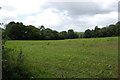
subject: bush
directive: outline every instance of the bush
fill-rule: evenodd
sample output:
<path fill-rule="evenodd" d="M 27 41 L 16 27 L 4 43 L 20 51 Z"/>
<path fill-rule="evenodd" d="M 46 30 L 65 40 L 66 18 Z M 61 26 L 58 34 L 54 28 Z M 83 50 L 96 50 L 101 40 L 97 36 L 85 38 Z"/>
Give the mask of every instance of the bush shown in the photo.
<path fill-rule="evenodd" d="M 27 67 L 28 66 L 24 64 L 25 58 L 23 54 L 22 49 L 21 49 L 18 51 L 14 50 L 16 49 L 11 49 L 4 46 L 4 45 L 3 43 L 2 50 L 3 48 L 2 53 L 2 73 L 3 71 L 2 76 L 3 80 L 14 79 L 20 79 L 25 78 L 29 79 L 31 75 L 31 74 L 28 69 Z M 17 56 L 13 53 L 16 53 L 16 51 L 18 55 Z"/>

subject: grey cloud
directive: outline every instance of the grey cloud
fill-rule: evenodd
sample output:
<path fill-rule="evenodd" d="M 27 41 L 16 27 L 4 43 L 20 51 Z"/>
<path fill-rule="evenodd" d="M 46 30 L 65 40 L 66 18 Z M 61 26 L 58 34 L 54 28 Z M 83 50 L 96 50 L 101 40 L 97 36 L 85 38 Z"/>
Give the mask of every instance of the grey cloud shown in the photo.
<path fill-rule="evenodd" d="M 93 29 L 96 25 L 100 26 L 104 26 L 105 28 L 105 26 L 115 22 L 116 20 L 109 18 L 107 18 L 102 21 L 100 21 L 94 24 L 88 21 L 89 20 L 84 20 L 84 18 L 85 17 L 82 17 L 83 15 L 87 17 L 88 15 L 88 17 L 91 16 L 91 17 L 97 14 L 109 14 L 111 12 L 117 11 L 117 4 L 114 3 L 109 5 L 107 8 L 103 8 L 103 5 L 98 3 L 92 2 L 51 2 L 47 3 L 44 7 L 43 5 L 43 9 L 53 8 L 54 10 L 54 8 L 58 10 L 59 11 L 54 12 L 57 13 L 64 12 L 65 10 L 68 11 L 68 15 L 67 16 L 72 18 L 72 20 L 68 20 L 62 21 L 59 25 L 55 27 L 55 26 L 52 28 L 56 28 L 56 29 L 61 31 L 63 30 L 67 30 L 71 28 L 72 28 L 77 31 L 83 31 L 87 29 Z M 78 20 L 79 18 L 83 18 L 81 21 Z M 67 26 L 69 27 L 64 27 Z M 73 26 L 70 26 L 71 25 Z"/>
<path fill-rule="evenodd" d="M 116 5 L 112 5 L 109 9 L 104 9 L 102 8 L 102 4 L 100 5 L 94 2 L 50 2 L 46 5 L 42 7 L 45 9 L 50 8 L 55 8 L 61 11 L 61 12 L 65 10 L 69 11 L 68 12 L 68 16 L 75 17 L 79 15 L 87 15 L 102 14 L 108 13 L 115 10 L 116 10 Z"/>
<path fill-rule="evenodd" d="M 42 11 L 46 10 L 47 9 L 51 8 L 53 9 L 52 12 L 55 13 L 59 14 L 60 13 L 64 12 L 65 10 L 68 11 L 68 15 L 66 16 L 62 16 L 66 18 L 62 20 L 59 21 L 61 21 L 57 26 L 55 25 L 43 25 L 46 27 L 50 27 L 48 28 L 54 29 L 60 31 L 71 29 L 71 28 L 75 30 L 76 31 L 81 32 L 87 29 L 92 29 L 97 25 L 106 26 L 108 23 L 108 25 L 114 22 L 115 21 L 117 21 L 110 18 L 106 19 L 105 19 L 102 21 L 96 22 L 96 24 L 90 23 L 92 22 L 81 16 L 87 16 L 85 17 L 93 16 L 94 18 L 94 15 L 99 14 L 107 14 L 107 13 L 109 14 L 110 12 L 117 11 L 117 4 L 114 4 L 114 3 L 107 8 L 105 10 L 102 6 L 102 4 L 100 4 L 93 2 L 50 2 L 46 4 L 47 5 L 42 6 L 43 10 L 40 9 L 39 14 L 43 12 Z M 16 20 L 15 18 L 9 17 L 3 17 L 2 19 L 1 17 L 1 22 L 7 22 L 12 20 Z M 2 7 L 4 8 L 3 9 L 7 10 L 8 11 L 13 11 L 17 9 L 11 6 L 6 5 Z M 24 17 L 20 15 L 19 16 L 21 21 L 24 21 Z M 72 19 L 70 20 L 65 17 L 69 17 Z M 81 18 L 81 20 L 77 20 L 80 18 Z M 119 7 L 119 11 L 120 13 L 120 9 Z M 26 14 L 25 17 L 27 16 Z M 54 10 L 55 9 L 57 10 Z"/>
<path fill-rule="evenodd" d="M 11 17 L 4 17 L 1 19 L 1 23 L 2 22 L 6 23 L 12 20 L 15 21 L 13 20 L 17 20 L 15 18 Z"/>

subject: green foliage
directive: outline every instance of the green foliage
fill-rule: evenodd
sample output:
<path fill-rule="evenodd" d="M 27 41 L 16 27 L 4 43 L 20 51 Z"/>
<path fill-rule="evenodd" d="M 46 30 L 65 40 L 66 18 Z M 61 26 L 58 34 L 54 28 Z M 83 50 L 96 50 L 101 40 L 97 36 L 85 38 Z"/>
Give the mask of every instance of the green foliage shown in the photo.
<path fill-rule="evenodd" d="M 26 65 L 24 63 L 25 57 L 24 59 L 23 53 L 21 48 L 20 52 L 15 50 L 16 49 L 12 49 L 5 46 L 5 43 L 3 43 L 2 50 L 2 79 L 4 80 L 13 79 L 17 79 L 28 78 L 26 79 L 31 78 L 31 76 L 30 78 L 31 74 L 28 69 Z M 15 55 L 19 54 L 18 55 L 18 56 Z M 4 39 L 3 41 L 5 42 Z"/>
<path fill-rule="evenodd" d="M 59 39 L 59 36 L 57 31 L 53 30 L 49 29 L 51 28 L 46 28 L 44 31 L 44 39 L 47 40 L 55 40 Z"/>
<path fill-rule="evenodd" d="M 84 36 L 84 32 L 75 32 L 78 36 L 79 38 L 83 38 Z"/>
<path fill-rule="evenodd" d="M 45 29 L 46 28 L 42 25 L 40 28 L 40 39 L 44 39 L 45 37 L 44 33 Z"/>
<path fill-rule="evenodd" d="M 40 37 L 40 33 L 39 29 L 38 29 L 31 25 L 25 27 L 25 31 L 22 33 L 25 33 L 21 36 L 24 36 L 23 39 L 34 40 L 41 38 Z"/>
<path fill-rule="evenodd" d="M 91 30 L 87 29 L 85 32 L 84 37 L 86 38 L 90 38 L 92 34 Z"/>
<path fill-rule="evenodd" d="M 78 32 L 74 32 L 74 30 L 73 29 L 69 29 L 68 32 L 64 31 L 59 32 L 55 30 L 49 29 L 51 28 L 45 28 L 42 24 L 39 28 L 39 29 L 32 25 L 28 25 L 28 26 L 23 25 L 23 23 L 15 22 L 17 23 L 13 22 L 11 22 L 7 24 L 5 30 L 3 30 L 3 38 L 15 40 L 52 40 L 67 39 L 82 38 L 101 37 L 105 37 L 120 36 L 120 22 L 118 22 L 115 24 L 110 25 L 106 27 L 100 28 L 97 27 L 99 26 L 95 26 L 95 28 L 93 30 L 87 29 L 84 33 L 80 34 Z"/>
<path fill-rule="evenodd" d="M 101 29 L 97 27 L 99 26 L 96 26 L 93 33 L 94 33 L 94 37 L 99 37 L 100 30 Z M 91 38 L 92 36 L 92 31 L 91 33 Z"/>
<path fill-rule="evenodd" d="M 14 23 L 16 22 L 11 22 L 6 25 L 5 34 L 10 38 L 13 40 L 17 40 L 30 39 L 34 39 L 32 40 L 37 39 L 39 39 L 40 35 L 40 33 L 39 29 L 38 29 L 31 25 L 27 26 L 23 25 L 23 23 L 18 23 L 20 22 Z"/>
<path fill-rule="evenodd" d="M 71 39 L 78 38 L 78 36 L 74 31 L 73 29 L 69 29 L 68 32 L 68 39 Z"/>
<path fill-rule="evenodd" d="M 65 31 L 63 31 L 59 33 L 60 40 L 61 39 L 67 39 L 67 32 Z"/>
<path fill-rule="evenodd" d="M 6 40 L 10 40 L 10 39 L 5 32 L 5 29 L 0 28 L 2 36 L 2 39 Z"/>
<path fill-rule="evenodd" d="M 51 28 L 46 28 L 45 30 L 45 27 L 43 25 L 39 27 L 39 29 L 32 25 L 28 25 L 28 26 L 23 25 L 23 23 L 15 22 L 17 23 L 13 22 L 11 22 L 7 24 L 3 34 L 5 35 L 2 37 L 6 37 L 7 38 L 8 37 L 13 40 L 52 40 L 65 39 L 70 38 L 68 39 L 78 38 L 78 35 L 76 33 L 75 34 L 73 30 L 68 30 L 68 34 L 65 30 L 65 33 L 64 31 L 60 33 L 55 30 L 49 29 Z"/>
<path fill-rule="evenodd" d="M 12 39 L 20 39 L 22 36 L 23 23 L 20 23 L 16 22 L 18 23 L 12 22 L 10 22 L 10 23 L 6 25 L 6 31 L 5 29 L 7 36 L 8 34 L 8 38 L 9 37 Z"/>
<path fill-rule="evenodd" d="M 106 27 L 100 28 L 99 29 L 97 25 L 94 30 L 91 30 L 87 29 L 84 34 L 84 38 L 98 37 L 109 37 L 116 36 L 120 36 L 120 22 L 117 22 L 115 25 L 113 24 Z"/>

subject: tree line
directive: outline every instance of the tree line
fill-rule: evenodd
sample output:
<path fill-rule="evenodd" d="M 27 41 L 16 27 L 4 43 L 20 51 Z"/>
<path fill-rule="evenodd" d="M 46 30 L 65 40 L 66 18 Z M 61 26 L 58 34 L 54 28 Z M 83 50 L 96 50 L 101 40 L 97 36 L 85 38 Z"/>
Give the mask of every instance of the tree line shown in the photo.
<path fill-rule="evenodd" d="M 93 38 L 100 37 L 109 37 L 116 36 L 120 36 L 120 21 L 115 24 L 112 24 L 106 27 L 100 28 L 99 29 L 97 25 L 94 29 L 91 29 L 93 30 L 88 29 L 85 31 L 83 37 L 86 38 L 90 38 L 95 37 Z"/>
<path fill-rule="evenodd" d="M 16 23 L 13 21 L 11 22 L 6 25 L 4 30 L 3 31 L 3 38 L 11 39 L 12 40 L 52 40 L 67 39 L 72 39 L 77 38 L 79 37 L 77 33 L 75 33 L 73 29 L 69 29 L 68 31 L 63 31 L 59 32 L 55 30 L 53 30 L 49 28 L 45 28 L 43 25 L 38 28 L 34 27 L 36 26 L 30 25 L 25 26 L 27 25 L 25 25 L 21 22 L 16 22 Z"/>
<path fill-rule="evenodd" d="M 99 26 L 95 26 L 95 28 L 91 30 L 89 29 L 85 30 L 85 32 L 76 32 L 72 29 L 70 29 L 67 31 L 63 31 L 59 32 L 55 30 L 53 30 L 49 28 L 45 28 L 43 25 L 39 26 L 39 28 L 34 27 L 36 26 L 30 25 L 25 26 L 27 25 L 25 25 L 21 22 L 17 22 L 11 21 L 13 22 L 8 22 L 10 23 L 6 24 L 5 29 L 2 29 L 2 36 L 3 40 L 5 38 L 13 40 L 53 40 L 68 39 L 83 38 L 91 38 L 95 37 L 93 38 L 100 37 L 105 37 L 120 36 L 120 21 L 115 24 L 112 24 L 106 27 L 100 28 L 97 27 Z"/>

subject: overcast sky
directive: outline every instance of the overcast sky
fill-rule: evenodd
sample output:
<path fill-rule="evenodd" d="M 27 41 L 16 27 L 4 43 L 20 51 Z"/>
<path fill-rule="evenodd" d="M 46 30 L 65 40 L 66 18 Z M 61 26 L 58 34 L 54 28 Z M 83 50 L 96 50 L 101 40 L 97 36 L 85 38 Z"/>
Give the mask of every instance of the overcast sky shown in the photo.
<path fill-rule="evenodd" d="M 43 25 L 47 28 L 50 28 L 59 31 L 63 31 L 63 30 L 67 31 L 69 29 L 74 29 L 75 31 L 82 32 L 86 30 L 87 29 L 92 29 L 96 26 L 101 27 L 99 28 L 104 27 L 110 24 L 115 24 L 118 20 L 118 0 L 0 0 L 0 6 L 2 7 L 0 11 L 0 22 L 7 23 L 8 23 L 11 21 L 19 22 L 23 22 L 26 25 L 33 25 L 37 27 Z"/>

